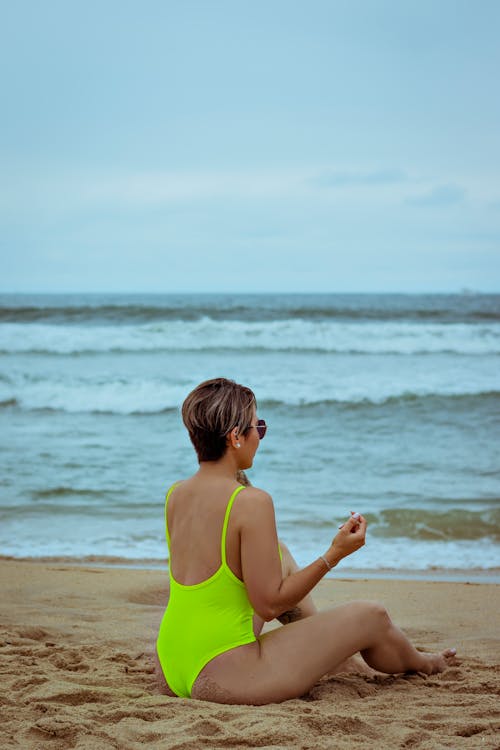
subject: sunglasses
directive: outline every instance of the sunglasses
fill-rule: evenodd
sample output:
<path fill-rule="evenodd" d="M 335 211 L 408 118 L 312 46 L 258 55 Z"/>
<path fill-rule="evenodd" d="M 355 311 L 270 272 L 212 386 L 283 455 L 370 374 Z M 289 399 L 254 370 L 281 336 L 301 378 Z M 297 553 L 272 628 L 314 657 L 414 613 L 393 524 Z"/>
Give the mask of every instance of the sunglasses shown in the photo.
<path fill-rule="evenodd" d="M 256 427 L 260 441 L 261 440 L 263 439 L 265 435 L 267 430 L 267 426 L 265 420 L 261 419 L 259 419 L 256 425 L 251 425 L 252 427 Z"/>

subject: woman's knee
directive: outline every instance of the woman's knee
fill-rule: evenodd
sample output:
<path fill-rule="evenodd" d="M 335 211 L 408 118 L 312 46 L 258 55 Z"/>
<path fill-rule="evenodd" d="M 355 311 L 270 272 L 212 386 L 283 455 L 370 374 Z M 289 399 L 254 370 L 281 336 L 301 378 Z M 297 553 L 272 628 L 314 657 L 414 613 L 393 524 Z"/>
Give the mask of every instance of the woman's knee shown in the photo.
<path fill-rule="evenodd" d="M 291 555 L 290 551 L 287 545 L 280 539 L 278 540 L 279 544 L 280 549 L 281 547 L 282 554 L 287 555 Z"/>
<path fill-rule="evenodd" d="M 390 616 L 385 606 L 379 602 L 372 601 L 365 602 L 367 616 L 370 618 L 373 623 L 383 629 L 388 628 L 391 624 Z"/>
<path fill-rule="evenodd" d="M 287 577 L 298 570 L 298 566 L 286 544 L 279 540 L 279 545 L 281 552 L 281 559 L 282 573 L 283 577 Z"/>
<path fill-rule="evenodd" d="M 391 619 L 384 605 L 379 602 L 373 601 L 360 600 L 356 602 L 352 602 L 353 607 L 356 607 L 358 617 L 367 623 L 371 628 L 386 629 L 391 625 Z"/>

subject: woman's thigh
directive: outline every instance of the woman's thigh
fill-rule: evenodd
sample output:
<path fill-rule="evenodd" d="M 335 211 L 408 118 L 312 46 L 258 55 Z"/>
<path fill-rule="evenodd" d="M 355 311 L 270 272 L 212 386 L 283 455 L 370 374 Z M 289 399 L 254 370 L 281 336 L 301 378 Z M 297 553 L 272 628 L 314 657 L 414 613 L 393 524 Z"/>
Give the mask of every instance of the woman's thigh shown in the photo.
<path fill-rule="evenodd" d="M 156 650 L 155 651 L 154 656 L 154 660 L 155 674 L 157 685 L 158 690 L 161 694 L 166 695 L 172 697 L 177 697 L 175 693 L 171 689 L 167 682 L 162 669 Z"/>
<path fill-rule="evenodd" d="M 238 703 L 257 704 L 279 702 L 302 695 L 314 685 L 320 677 L 332 670 L 348 657 L 370 644 L 376 636 L 377 616 L 382 621 L 382 608 L 368 602 L 354 602 L 306 618 L 269 632 L 264 635 L 255 643 L 233 649 L 215 658 L 202 670 L 193 687 L 192 697 L 226 703 Z"/>

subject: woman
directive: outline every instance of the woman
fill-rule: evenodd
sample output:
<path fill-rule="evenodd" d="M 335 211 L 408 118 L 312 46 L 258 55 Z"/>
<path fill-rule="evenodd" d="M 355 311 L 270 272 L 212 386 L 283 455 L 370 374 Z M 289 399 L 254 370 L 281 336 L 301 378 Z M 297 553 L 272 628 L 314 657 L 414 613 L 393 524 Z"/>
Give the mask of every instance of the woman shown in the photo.
<path fill-rule="evenodd" d="M 170 554 L 170 598 L 159 631 L 157 650 L 167 694 L 225 703 L 260 704 L 279 702 L 305 694 L 322 675 L 333 671 L 358 651 L 370 668 L 386 673 L 417 671 L 429 674 L 444 670 L 456 651 L 450 649 L 438 654 L 418 652 L 378 603 L 353 602 L 322 613 L 313 613 L 261 636 L 262 624 L 295 609 L 330 569 L 365 544 L 366 520 L 354 513 L 339 530 L 328 549 L 308 566 L 283 577 L 272 499 L 265 491 L 237 483 L 237 473 L 252 466 L 254 456 L 266 431 L 265 422 L 257 418 L 255 395 L 250 389 L 223 378 L 203 382 L 188 395 L 182 407 L 183 420 L 199 459 L 199 470 L 187 480 L 177 483 L 168 491 L 165 509 L 166 531 Z"/>

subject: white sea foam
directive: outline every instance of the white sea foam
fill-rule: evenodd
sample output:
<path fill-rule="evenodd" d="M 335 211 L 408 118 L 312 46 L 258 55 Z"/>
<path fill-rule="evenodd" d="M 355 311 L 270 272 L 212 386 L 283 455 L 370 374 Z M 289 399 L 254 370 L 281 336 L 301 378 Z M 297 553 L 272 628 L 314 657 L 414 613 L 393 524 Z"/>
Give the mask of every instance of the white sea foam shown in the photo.
<path fill-rule="evenodd" d="M 51 533 L 47 534 L 45 524 L 32 524 L 28 529 L 24 522 L 14 520 L 2 526 L 0 533 L 0 547 L 2 554 L 18 557 L 43 556 L 68 556 L 74 558 L 96 555 L 124 558 L 130 560 L 152 559 L 163 560 L 168 554 L 161 524 L 161 512 L 159 508 L 158 517 L 135 518 L 132 529 L 129 519 L 99 525 L 89 516 L 79 518 L 76 525 L 73 518 L 55 517 L 50 520 Z M 377 538 L 341 563 L 334 573 L 341 575 L 344 567 L 353 570 L 401 570 L 420 571 L 451 568 L 466 571 L 470 569 L 498 569 L 500 565 L 499 545 L 486 539 L 449 541 L 415 541 L 402 538 Z M 289 537 L 280 534 L 291 550 L 300 566 L 305 566 L 315 559 L 324 548 L 325 540 L 297 531 Z"/>
<path fill-rule="evenodd" d="M 47 409 L 64 411 L 69 413 L 96 412 L 121 414 L 144 413 L 154 413 L 178 407 L 185 396 L 185 390 L 180 384 L 174 385 L 163 383 L 153 379 L 125 381 L 111 378 L 105 382 L 95 382 L 42 380 L 33 383 L 25 382 L 13 388 L 0 383 L 0 402 L 8 402 L 14 398 L 20 407 L 27 410 L 38 410 Z"/>
<path fill-rule="evenodd" d="M 499 384 L 494 362 L 454 375 L 454 370 L 436 372 L 417 363 L 399 370 L 389 379 L 387 369 L 374 366 L 372 370 L 343 367 L 319 369 L 313 372 L 306 366 L 301 369 L 297 362 L 284 379 L 282 370 L 273 369 L 255 374 L 259 362 L 249 361 L 241 379 L 252 383 L 259 397 L 259 403 L 272 402 L 295 406 L 310 406 L 327 402 L 350 404 L 380 404 L 397 399 L 412 400 L 438 396 L 446 398 L 487 395 L 494 392 Z M 23 410 L 55 410 L 73 413 L 84 412 L 103 412 L 121 414 L 156 413 L 171 409 L 178 409 L 190 388 L 204 377 L 196 373 L 187 386 L 185 381 L 172 382 L 168 377 L 136 377 L 132 375 L 96 377 L 90 373 L 86 376 L 59 378 L 53 375 L 33 379 L 29 376 L 19 375 L 8 382 L 0 382 L 0 403 L 15 403 Z"/>
<path fill-rule="evenodd" d="M 500 549 L 497 543 L 483 539 L 477 541 L 467 540 L 445 541 L 415 541 L 403 537 L 390 539 L 376 538 L 340 564 L 337 573 L 341 574 L 342 567 L 348 567 L 354 570 L 367 570 L 376 571 L 381 569 L 406 570 L 425 570 L 453 568 L 463 570 L 478 568 L 486 570 L 500 568 Z M 318 555 L 318 546 L 300 537 L 286 540 L 291 549 L 295 551 L 296 559 L 301 567 L 309 563 Z"/>
<path fill-rule="evenodd" d="M 263 321 L 216 320 L 206 317 L 195 321 L 173 320 L 141 325 L 105 325 L 101 326 L 5 323 L 0 328 L 0 351 L 7 353 L 37 352 L 68 355 L 90 352 L 154 352 L 232 350 L 306 351 L 377 354 L 381 353 L 406 355 L 445 352 L 467 355 L 500 354 L 500 323 L 468 325 L 463 323 L 445 324 L 440 323 L 319 321 L 298 319 Z"/>

